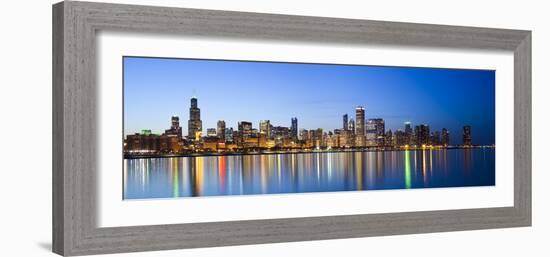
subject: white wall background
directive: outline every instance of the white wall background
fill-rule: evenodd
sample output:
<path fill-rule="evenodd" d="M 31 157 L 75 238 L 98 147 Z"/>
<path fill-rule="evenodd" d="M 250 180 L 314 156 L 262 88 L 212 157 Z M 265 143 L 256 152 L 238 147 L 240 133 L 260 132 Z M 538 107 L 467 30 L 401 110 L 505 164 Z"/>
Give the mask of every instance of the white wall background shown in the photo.
<path fill-rule="evenodd" d="M 297 0 L 258 1 L 250 0 L 209 0 L 177 1 L 127 0 L 114 2 L 151 3 L 198 8 L 366 19 L 458 25 L 526 29 L 533 30 L 533 227 L 522 228 L 349 239 L 242 246 L 125 254 L 115 256 L 335 256 L 346 254 L 368 256 L 550 256 L 550 250 L 547 245 L 550 237 L 550 208 L 549 204 L 550 186 L 545 184 L 550 178 L 550 170 L 546 165 L 545 146 L 550 145 L 547 129 L 550 125 L 546 109 L 550 109 L 549 93 L 550 79 L 547 75 L 550 68 L 550 31 L 548 7 L 545 1 L 484 1 L 466 0 L 449 2 L 433 0 L 366 1 L 341 0 L 337 1 Z M 50 252 L 51 242 L 51 5 L 54 1 L 5 1 L 0 12 L 0 136 L 0 196 L 2 207 L 0 211 L 0 256 L 55 256 Z"/>

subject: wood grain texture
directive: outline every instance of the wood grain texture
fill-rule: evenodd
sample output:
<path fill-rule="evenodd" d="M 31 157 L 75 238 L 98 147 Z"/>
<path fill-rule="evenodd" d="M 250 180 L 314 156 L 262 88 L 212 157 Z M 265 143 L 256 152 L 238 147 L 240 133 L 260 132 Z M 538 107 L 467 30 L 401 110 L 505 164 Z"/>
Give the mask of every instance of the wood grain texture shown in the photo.
<path fill-rule="evenodd" d="M 64 140 L 63 117 L 64 107 L 63 90 L 64 66 L 63 68 L 64 50 L 63 46 L 64 40 L 64 27 L 63 23 L 64 19 L 64 7 L 62 3 L 54 5 L 52 15 L 53 19 L 52 26 L 52 50 L 53 54 L 52 61 L 53 72 L 52 77 L 52 143 L 52 172 L 52 223 L 53 227 L 52 232 L 52 250 L 63 255 L 64 237 L 65 230 L 64 227 L 64 196 L 63 155 L 64 150 L 63 145 Z"/>
<path fill-rule="evenodd" d="M 53 251 L 62 255 L 78 255 L 250 244 L 373 236 L 526 226 L 531 225 L 531 33 L 527 31 L 358 20 L 235 12 L 67 1 L 53 5 Z M 377 44 L 417 47 L 431 47 L 514 51 L 515 121 L 514 207 L 337 216 L 183 224 L 105 228 L 96 226 L 96 166 L 99 161 L 96 156 L 97 118 L 96 55 L 95 36 L 99 30 L 158 33 L 196 36 L 325 43 L 336 43 L 360 45 Z"/>

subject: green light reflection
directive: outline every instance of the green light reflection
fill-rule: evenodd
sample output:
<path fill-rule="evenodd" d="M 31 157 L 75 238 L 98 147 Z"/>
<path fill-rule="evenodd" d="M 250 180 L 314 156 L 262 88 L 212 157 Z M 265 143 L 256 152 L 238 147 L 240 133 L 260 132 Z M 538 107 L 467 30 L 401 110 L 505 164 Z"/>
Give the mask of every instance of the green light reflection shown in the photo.
<path fill-rule="evenodd" d="M 411 188 L 411 177 L 410 158 L 410 151 L 406 150 L 405 153 L 405 188 L 407 189 Z"/>

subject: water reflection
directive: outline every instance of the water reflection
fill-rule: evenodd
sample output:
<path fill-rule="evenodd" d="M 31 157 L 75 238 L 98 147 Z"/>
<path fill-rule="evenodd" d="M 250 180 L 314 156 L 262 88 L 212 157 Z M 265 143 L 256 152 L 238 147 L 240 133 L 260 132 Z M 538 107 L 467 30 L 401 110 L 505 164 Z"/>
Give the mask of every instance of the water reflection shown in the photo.
<path fill-rule="evenodd" d="M 405 188 L 407 189 L 411 188 L 411 176 L 410 157 L 410 151 L 406 150 L 408 151 L 405 151 L 405 161 L 404 166 L 405 164 Z"/>
<path fill-rule="evenodd" d="M 258 194 L 345 191 L 387 189 L 397 189 L 494 185 L 495 149 L 436 149 L 409 151 L 312 153 L 257 155 L 196 157 L 137 159 L 124 160 L 124 198 L 129 199 L 158 198 L 170 198 L 198 196 Z"/>

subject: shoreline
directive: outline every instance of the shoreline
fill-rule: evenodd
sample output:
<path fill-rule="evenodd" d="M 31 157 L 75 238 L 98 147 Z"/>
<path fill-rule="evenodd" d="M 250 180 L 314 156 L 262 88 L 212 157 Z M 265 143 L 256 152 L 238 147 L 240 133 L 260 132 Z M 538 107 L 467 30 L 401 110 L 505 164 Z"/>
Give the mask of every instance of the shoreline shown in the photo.
<path fill-rule="evenodd" d="M 430 147 L 420 148 L 416 147 L 412 148 L 400 148 L 382 149 L 372 148 L 352 149 L 354 148 L 346 149 L 316 150 L 304 150 L 290 151 L 286 150 L 276 151 L 243 152 L 201 153 L 164 154 L 123 154 L 123 159 L 142 159 L 165 158 L 194 157 L 205 157 L 228 156 L 264 155 L 287 154 L 307 154 L 324 153 L 369 152 L 381 152 L 404 151 L 414 151 L 437 150 L 447 150 L 462 149 L 466 150 L 473 149 L 484 149 L 488 148 L 495 149 L 496 147 L 492 145 L 485 146 L 479 146 L 463 147 L 459 146 L 443 147 Z"/>

